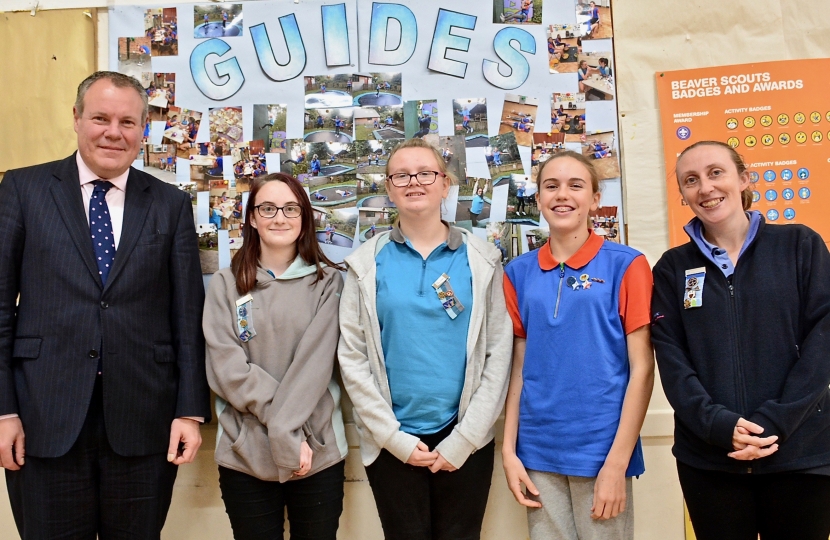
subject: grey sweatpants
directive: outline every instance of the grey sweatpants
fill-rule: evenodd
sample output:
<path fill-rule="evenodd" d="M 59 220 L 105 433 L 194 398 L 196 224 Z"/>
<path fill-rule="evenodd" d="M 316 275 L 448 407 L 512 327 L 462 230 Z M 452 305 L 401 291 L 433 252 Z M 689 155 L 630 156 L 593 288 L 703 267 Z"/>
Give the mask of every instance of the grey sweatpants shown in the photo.
<path fill-rule="evenodd" d="M 539 500 L 543 503 L 543 508 L 528 508 L 528 523 L 531 540 L 633 540 L 634 523 L 633 508 L 632 479 L 626 478 L 626 506 L 624 512 L 614 518 L 607 520 L 596 520 L 591 518 L 591 509 L 596 478 L 568 476 L 552 473 L 528 470 L 529 477 L 541 494 L 538 498 L 528 494 L 532 498 Z"/>

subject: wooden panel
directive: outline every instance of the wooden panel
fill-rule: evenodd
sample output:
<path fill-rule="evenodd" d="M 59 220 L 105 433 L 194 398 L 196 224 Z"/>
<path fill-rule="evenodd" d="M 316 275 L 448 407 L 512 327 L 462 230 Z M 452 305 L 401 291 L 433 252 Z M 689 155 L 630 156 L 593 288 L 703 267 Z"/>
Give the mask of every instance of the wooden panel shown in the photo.
<path fill-rule="evenodd" d="M 76 147 L 76 139 L 73 127 L 72 109 L 78 84 L 95 70 L 95 10 L 89 10 L 60 10 L 40 11 L 33 17 L 28 12 L 0 13 L 0 71 L 3 75 L 4 106 L 0 110 L 0 171 L 59 159 L 68 156 Z"/>

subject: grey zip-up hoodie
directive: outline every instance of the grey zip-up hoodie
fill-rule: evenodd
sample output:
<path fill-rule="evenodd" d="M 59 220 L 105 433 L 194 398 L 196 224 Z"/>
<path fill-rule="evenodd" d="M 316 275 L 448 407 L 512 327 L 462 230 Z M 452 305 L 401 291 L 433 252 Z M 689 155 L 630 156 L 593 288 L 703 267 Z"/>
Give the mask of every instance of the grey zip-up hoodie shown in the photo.
<path fill-rule="evenodd" d="M 203 318 L 203 327 L 207 345 L 206 361 L 208 382 L 217 395 L 216 412 L 219 424 L 215 460 L 219 465 L 249 474 L 263 480 L 283 482 L 299 478 L 292 473 L 299 469 L 300 444 L 306 440 L 313 453 L 311 470 L 305 478 L 344 459 L 348 451 L 340 406 L 340 389 L 334 377 L 335 358 L 338 339 L 338 307 L 343 282 L 339 271 L 324 267 L 325 277 L 314 284 L 316 267 L 307 264 L 298 256 L 283 275 L 276 278 L 260 267 L 257 272 L 257 287 L 250 293 L 253 299 L 247 317 L 257 334 L 246 343 L 238 337 L 236 300 L 240 299 L 230 267 L 222 269 L 211 278 Z"/>
<path fill-rule="evenodd" d="M 512 324 L 505 306 L 501 254 L 497 248 L 473 236 L 463 229 L 450 227 L 450 241 L 466 242 L 473 285 L 473 300 L 467 340 L 467 364 L 458 415 L 458 422 L 451 434 L 435 448 L 453 467 L 460 468 L 471 454 L 494 438 L 493 427 L 503 407 L 508 384 L 512 350 Z M 375 257 L 389 240 L 391 234 L 402 234 L 397 229 L 374 237 L 345 259 L 349 267 L 340 305 L 341 336 L 338 348 L 338 358 L 345 388 L 354 406 L 355 420 L 359 432 L 363 465 L 370 465 L 384 448 L 405 463 L 420 441 L 417 436 L 403 432 L 394 414 L 382 347 L 376 307 L 376 274 Z M 440 336 L 424 336 L 424 339 L 440 339 Z"/>

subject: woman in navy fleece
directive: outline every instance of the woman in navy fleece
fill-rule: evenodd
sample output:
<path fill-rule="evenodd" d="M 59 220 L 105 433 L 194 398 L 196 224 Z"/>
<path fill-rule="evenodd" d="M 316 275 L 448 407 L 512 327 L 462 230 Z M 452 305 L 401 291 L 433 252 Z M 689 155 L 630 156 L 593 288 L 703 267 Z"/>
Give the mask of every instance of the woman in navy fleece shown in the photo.
<path fill-rule="evenodd" d="M 682 196 L 695 216 L 685 228 L 691 242 L 667 251 L 654 268 L 653 322 L 652 337 L 665 393 L 675 411 L 675 454 L 680 482 L 698 540 L 775 539 L 824 540 L 830 535 L 830 414 L 830 398 L 830 255 L 823 239 L 807 226 L 767 224 L 759 211 L 750 211 L 752 186 L 744 161 L 732 148 L 718 141 L 701 141 L 687 148 L 677 160 L 676 174 Z M 771 222 L 778 219 L 777 211 L 766 213 Z"/>

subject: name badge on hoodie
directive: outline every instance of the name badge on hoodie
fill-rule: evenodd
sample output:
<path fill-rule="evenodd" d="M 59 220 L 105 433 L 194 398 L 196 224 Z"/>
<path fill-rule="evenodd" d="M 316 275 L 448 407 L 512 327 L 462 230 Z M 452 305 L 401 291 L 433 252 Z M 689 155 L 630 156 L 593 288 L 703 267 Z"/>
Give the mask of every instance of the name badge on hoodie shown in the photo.
<path fill-rule="evenodd" d="M 690 269 L 685 270 L 685 281 L 684 304 L 684 309 L 689 309 L 698 307 L 702 307 L 704 285 L 706 270 L 703 266 L 698 268 Z"/>
<path fill-rule="evenodd" d="M 455 319 L 464 309 L 464 307 L 456 297 L 450 284 L 450 278 L 445 272 L 432 284 L 443 307 L 451 319 Z"/>
<path fill-rule="evenodd" d="M 237 327 L 237 335 L 242 342 L 247 342 L 257 334 L 253 326 L 252 313 L 252 296 L 248 294 L 236 301 Z"/>

